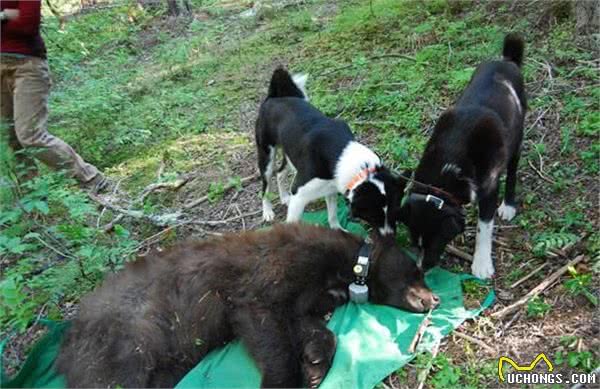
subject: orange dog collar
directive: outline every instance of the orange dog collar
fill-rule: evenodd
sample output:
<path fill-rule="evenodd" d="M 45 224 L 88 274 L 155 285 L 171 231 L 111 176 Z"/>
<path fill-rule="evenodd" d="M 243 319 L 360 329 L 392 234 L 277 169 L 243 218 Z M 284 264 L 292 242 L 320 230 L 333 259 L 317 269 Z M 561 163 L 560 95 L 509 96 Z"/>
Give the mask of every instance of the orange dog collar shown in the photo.
<path fill-rule="evenodd" d="M 348 192 L 352 190 L 361 183 L 368 178 L 369 175 L 373 173 L 377 170 L 377 167 L 369 167 L 371 168 L 366 168 L 360 171 L 357 175 L 352 178 L 348 184 L 347 183 L 346 189 Z"/>

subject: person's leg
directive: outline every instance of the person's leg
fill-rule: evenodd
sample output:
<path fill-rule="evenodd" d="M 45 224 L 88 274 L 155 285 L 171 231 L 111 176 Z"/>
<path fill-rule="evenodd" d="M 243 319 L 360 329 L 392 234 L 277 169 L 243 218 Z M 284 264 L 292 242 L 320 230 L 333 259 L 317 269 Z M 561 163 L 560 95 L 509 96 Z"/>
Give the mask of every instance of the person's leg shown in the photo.
<path fill-rule="evenodd" d="M 7 58 L 3 58 L 2 62 L 0 62 L 0 136 L 6 136 L 9 146 L 15 153 L 15 157 L 19 173 L 19 178 L 26 177 L 36 174 L 37 169 L 35 162 L 24 150 L 17 138 L 14 126 L 14 111 L 13 96 L 15 76 L 15 68 L 19 60 Z"/>
<path fill-rule="evenodd" d="M 37 148 L 35 156 L 49 166 L 59 169 L 67 169 L 80 183 L 87 183 L 102 176 L 94 166 L 85 162 L 70 146 L 60 139 L 47 132 L 48 104 L 48 98 L 50 86 L 50 79 L 46 61 L 38 58 L 28 58 L 22 65 L 18 66 L 15 72 L 14 93 L 14 126 L 16 135 L 19 142 L 24 148 Z"/>

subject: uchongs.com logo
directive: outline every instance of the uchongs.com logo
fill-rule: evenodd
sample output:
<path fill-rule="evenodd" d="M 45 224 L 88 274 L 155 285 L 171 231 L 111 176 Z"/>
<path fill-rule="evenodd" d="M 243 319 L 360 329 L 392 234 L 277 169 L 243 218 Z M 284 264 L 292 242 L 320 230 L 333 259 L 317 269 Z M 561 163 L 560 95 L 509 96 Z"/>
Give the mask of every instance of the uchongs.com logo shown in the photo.
<path fill-rule="evenodd" d="M 570 375 L 554 372 L 554 366 L 544 353 L 540 353 L 528 364 L 519 364 L 509 357 L 505 356 L 501 356 L 498 361 L 498 375 L 500 382 L 504 382 L 510 384 L 596 384 L 596 375 L 592 373 L 591 374 L 583 373 L 571 373 Z M 533 370 L 539 363 L 545 364 L 548 372 L 533 372 Z M 508 372 L 503 371 L 506 364 L 512 366 L 513 370 Z"/>

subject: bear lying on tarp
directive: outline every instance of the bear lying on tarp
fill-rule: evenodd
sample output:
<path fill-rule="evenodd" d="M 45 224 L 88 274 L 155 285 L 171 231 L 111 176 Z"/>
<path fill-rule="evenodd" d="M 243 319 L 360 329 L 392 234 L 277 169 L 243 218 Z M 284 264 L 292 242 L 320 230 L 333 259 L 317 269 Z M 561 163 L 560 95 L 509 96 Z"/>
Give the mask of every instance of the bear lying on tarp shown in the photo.
<path fill-rule="evenodd" d="M 348 300 L 348 284 L 354 281 L 353 267 L 364 243 L 362 239 L 342 231 L 297 224 L 277 225 L 271 230 L 234 234 L 201 242 L 181 244 L 165 252 L 157 253 L 128 264 L 123 271 L 109 276 L 99 288 L 82 300 L 79 313 L 68 332 L 56 363 L 58 372 L 65 375 L 68 387 L 172 387 L 211 350 L 239 336 L 255 360 L 262 374 L 262 387 L 281 387 L 318 386 L 329 370 L 335 349 L 335 337 L 325 326 L 322 316 Z M 436 306 L 440 300 L 425 285 L 423 273 L 398 248 L 392 238 L 376 237 L 370 257 L 370 269 L 367 280 L 370 301 L 416 312 L 424 312 Z"/>

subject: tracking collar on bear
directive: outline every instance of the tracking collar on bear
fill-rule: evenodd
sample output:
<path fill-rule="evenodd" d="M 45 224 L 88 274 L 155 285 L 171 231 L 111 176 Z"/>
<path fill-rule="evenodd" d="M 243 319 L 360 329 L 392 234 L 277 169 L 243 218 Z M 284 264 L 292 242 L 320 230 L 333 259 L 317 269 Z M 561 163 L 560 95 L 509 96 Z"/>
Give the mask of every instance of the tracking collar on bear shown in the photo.
<path fill-rule="evenodd" d="M 368 300 L 368 292 L 367 279 L 369 271 L 369 267 L 370 263 L 369 258 L 371 250 L 371 245 L 365 241 L 360 248 L 356 262 L 353 267 L 353 271 L 355 279 L 348 287 L 350 300 L 356 303 L 366 303 Z"/>

